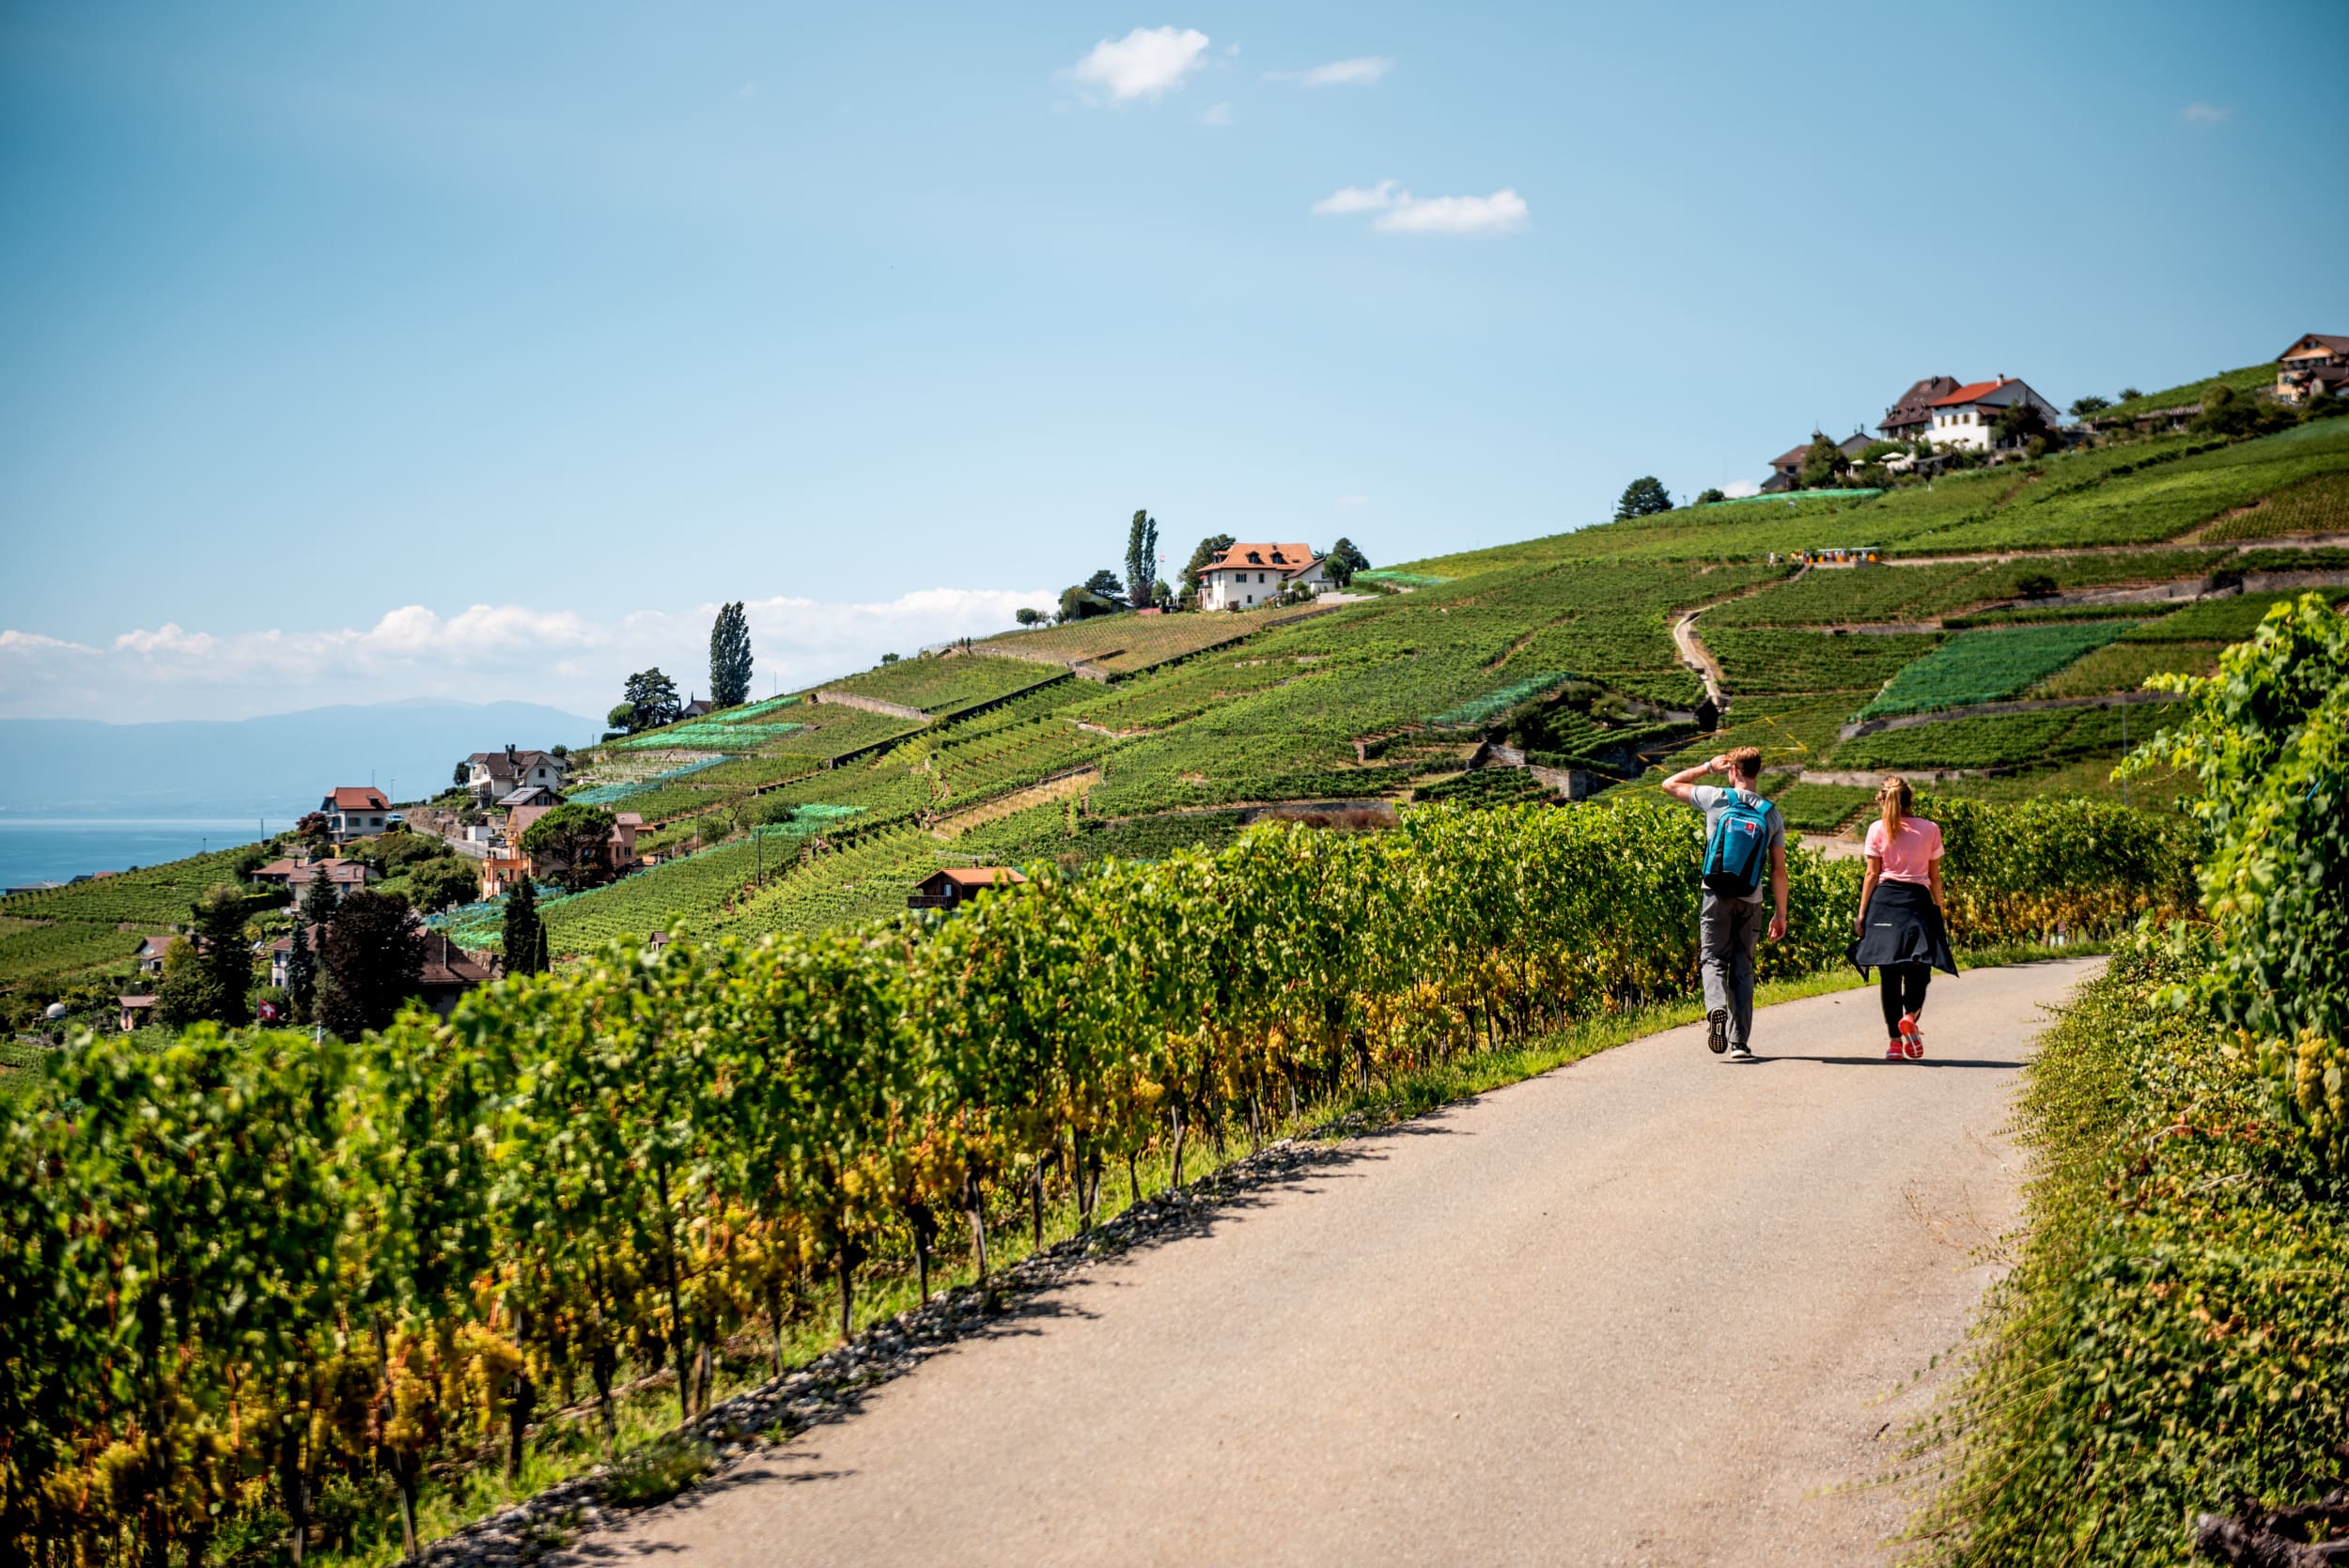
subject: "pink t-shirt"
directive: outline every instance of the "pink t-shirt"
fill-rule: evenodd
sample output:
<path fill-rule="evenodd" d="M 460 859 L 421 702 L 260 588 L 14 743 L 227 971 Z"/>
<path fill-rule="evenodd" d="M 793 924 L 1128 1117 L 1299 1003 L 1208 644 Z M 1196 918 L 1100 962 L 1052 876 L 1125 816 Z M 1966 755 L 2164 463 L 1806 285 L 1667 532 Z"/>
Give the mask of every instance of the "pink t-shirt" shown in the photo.
<path fill-rule="evenodd" d="M 1882 878 L 1925 885 L 1930 883 L 1932 863 L 1945 853 L 1939 826 L 1930 820 L 1910 816 L 1904 818 L 1898 834 L 1888 843 L 1882 819 L 1871 823 L 1865 836 L 1864 852 L 1870 858 L 1880 858 Z"/>

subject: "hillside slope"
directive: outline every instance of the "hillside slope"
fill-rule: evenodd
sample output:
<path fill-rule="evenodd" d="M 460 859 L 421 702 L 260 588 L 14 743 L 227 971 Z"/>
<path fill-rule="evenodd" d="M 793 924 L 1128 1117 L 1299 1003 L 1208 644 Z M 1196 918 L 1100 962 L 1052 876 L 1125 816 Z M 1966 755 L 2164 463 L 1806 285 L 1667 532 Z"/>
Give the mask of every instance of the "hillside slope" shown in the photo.
<path fill-rule="evenodd" d="M 2326 419 L 2249 441 L 2170 434 L 1945 477 L 1870 498 L 1825 497 L 1700 507 L 1402 565 L 1384 581 L 1410 587 L 1337 608 L 1232 615 L 1117 616 L 976 644 L 598 748 L 573 792 L 654 825 L 641 846 L 669 862 L 548 908 L 558 952 L 676 924 L 745 932 L 813 925 L 901 906 L 906 887 L 939 865 L 1158 854 L 1171 845 L 1227 838 L 1253 809 L 1407 800 L 1422 790 L 1495 800 L 1570 787 L 1609 797 L 1726 744 L 1759 744 L 1795 825 L 1823 831 L 1849 820 L 1888 768 L 1986 795 L 2111 791 L 2109 763 L 2159 724 L 2159 708 L 2135 691 L 2150 674 L 2202 670 L 2279 595 L 2349 583 L 2349 419 Z M 0 934 L 0 985 L 91 968 L 100 944 L 20 923 Z M 69 892 L 0 917 L 113 924 L 121 894 Z M 1676 623 L 1720 670 L 1727 711 L 1715 715 L 1672 636 Z M 1469 784 L 1459 775 L 1501 740 L 1543 771 Z M 442 923 L 462 942 L 493 945 L 500 926 L 493 904 L 459 910 Z M 1874 546 L 1884 566 L 1800 567 L 1798 551 Z"/>

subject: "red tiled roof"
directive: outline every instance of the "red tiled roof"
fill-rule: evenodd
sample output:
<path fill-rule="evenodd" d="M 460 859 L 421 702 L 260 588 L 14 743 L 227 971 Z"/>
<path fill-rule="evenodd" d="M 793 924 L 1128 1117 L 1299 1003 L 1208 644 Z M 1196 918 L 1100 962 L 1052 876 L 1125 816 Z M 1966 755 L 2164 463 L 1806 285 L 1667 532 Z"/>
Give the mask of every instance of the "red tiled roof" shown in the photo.
<path fill-rule="evenodd" d="M 1935 401 L 1933 407 L 1959 406 L 1975 402 L 1987 394 L 1998 390 L 2008 382 L 2007 378 L 1987 381 L 1969 383 L 1951 394 Z"/>
<path fill-rule="evenodd" d="M 389 802 L 381 791 L 372 786 L 335 786 L 328 798 L 335 809 L 347 811 L 355 810 L 388 810 Z"/>
<path fill-rule="evenodd" d="M 1302 544 L 1236 543 L 1203 569 L 1277 569 L 1293 573 L 1310 568 L 1316 559 L 1310 546 Z"/>
<path fill-rule="evenodd" d="M 960 887 L 980 888 L 1003 884 L 1023 883 L 1028 879 L 1018 871 L 1007 867 L 942 868 L 935 875 Z"/>
<path fill-rule="evenodd" d="M 418 983 L 425 987 L 464 987 L 485 983 L 490 976 L 485 966 L 441 933 L 435 932 L 427 936 L 424 967 Z"/>

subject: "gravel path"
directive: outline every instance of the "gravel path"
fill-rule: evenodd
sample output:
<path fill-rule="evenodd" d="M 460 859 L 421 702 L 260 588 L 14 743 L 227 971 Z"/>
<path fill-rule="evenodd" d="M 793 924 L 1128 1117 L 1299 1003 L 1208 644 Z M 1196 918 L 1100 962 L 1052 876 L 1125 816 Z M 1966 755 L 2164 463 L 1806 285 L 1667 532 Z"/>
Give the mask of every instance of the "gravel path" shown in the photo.
<path fill-rule="evenodd" d="M 1983 1251 L 2015 1219 L 2020 1159 L 2001 1140 L 2010 1094 L 2043 1017 L 2094 961 L 2012 967 L 1936 979 L 1924 1063 L 1885 1063 L 1875 995 L 1859 990 L 1766 1009 L 1750 1066 L 1710 1058 L 1696 1029 L 1675 1030 L 1337 1149 L 1158 1242 L 1092 1265 L 864 1400 L 860 1412 L 752 1457 L 707 1487 L 580 1542 L 570 1560 L 706 1564 L 1222 1562 L 1856 1563 L 1878 1560 L 1907 1503 L 1896 1488 L 1871 1485 L 1926 1392 L 1911 1377 L 1957 1341 L 1994 1268 Z"/>

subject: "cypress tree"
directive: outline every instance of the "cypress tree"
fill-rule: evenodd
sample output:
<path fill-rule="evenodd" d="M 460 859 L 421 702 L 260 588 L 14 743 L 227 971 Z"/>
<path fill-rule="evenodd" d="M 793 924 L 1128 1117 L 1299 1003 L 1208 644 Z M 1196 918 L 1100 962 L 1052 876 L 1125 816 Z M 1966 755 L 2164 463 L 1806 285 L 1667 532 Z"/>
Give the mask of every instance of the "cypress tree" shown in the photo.
<path fill-rule="evenodd" d="M 242 898 L 233 888 L 224 885 L 213 888 L 194 908 L 194 939 L 205 976 L 211 1011 L 207 1015 L 232 1028 L 251 1023 L 253 1016 L 249 999 L 252 978 L 252 959 L 245 930 L 246 921 Z"/>
<path fill-rule="evenodd" d="M 547 968 L 545 930 L 536 908 L 535 887 L 526 876 L 509 892 L 504 912 L 503 945 L 506 971 L 509 975 L 542 972 Z"/>
<path fill-rule="evenodd" d="M 709 686 L 713 708 L 736 707 L 749 699 L 754 665 L 747 618 L 742 601 L 722 605 L 711 631 Z"/>
<path fill-rule="evenodd" d="M 1150 607 L 1154 582 L 1157 575 L 1158 530 L 1155 522 L 1143 508 L 1135 512 L 1131 520 L 1126 558 L 1128 600 L 1133 609 L 1142 609 Z"/>
<path fill-rule="evenodd" d="M 310 927 L 298 906 L 292 915 L 289 951 L 286 970 L 286 988 L 296 1018 L 306 1017 L 316 994 L 317 972 L 316 956 L 310 943 Z"/>

